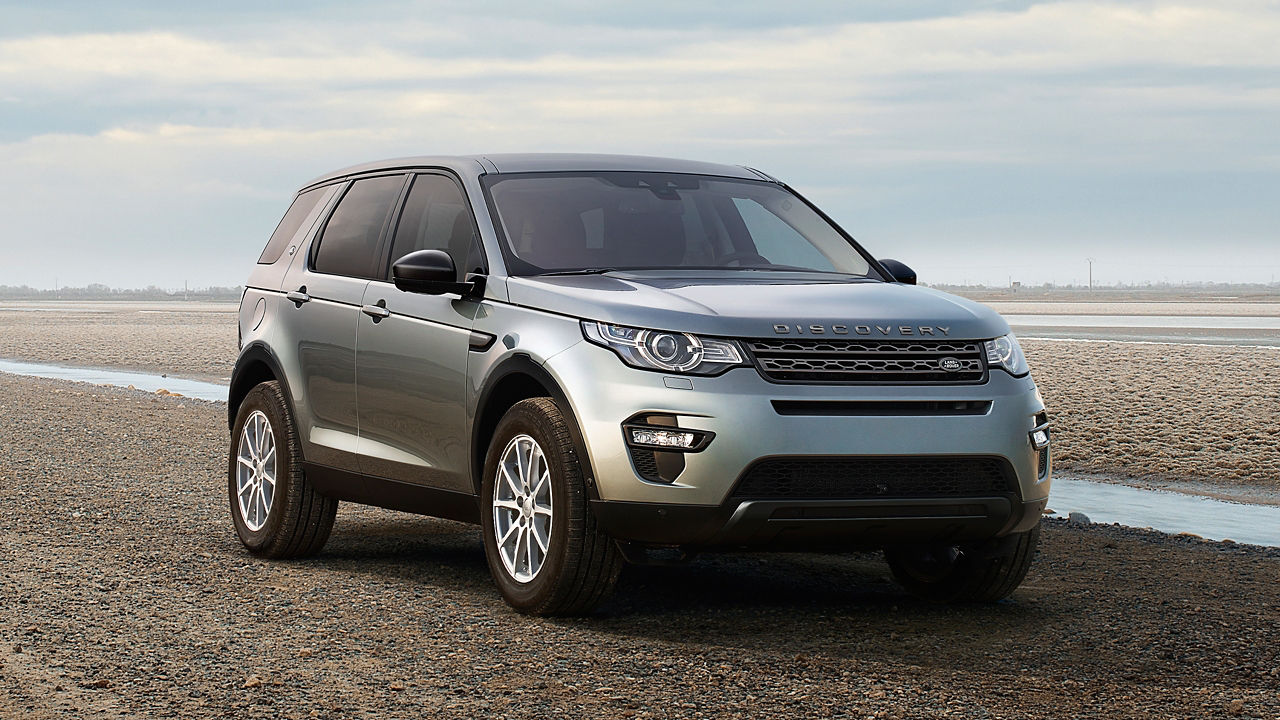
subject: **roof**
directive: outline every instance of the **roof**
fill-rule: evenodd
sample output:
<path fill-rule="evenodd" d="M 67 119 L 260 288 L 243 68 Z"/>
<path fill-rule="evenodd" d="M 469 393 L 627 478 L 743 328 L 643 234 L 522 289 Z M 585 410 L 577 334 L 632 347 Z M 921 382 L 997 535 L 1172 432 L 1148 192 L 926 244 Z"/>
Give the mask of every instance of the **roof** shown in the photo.
<path fill-rule="evenodd" d="M 425 156 L 398 158 L 359 164 L 325 174 L 307 183 L 307 187 L 354 175 L 376 171 L 432 167 L 449 169 L 461 174 L 520 173 L 537 172 L 620 171 L 663 172 L 709 175 L 760 180 L 773 180 L 763 173 L 739 166 L 657 157 L 598 154 L 547 153 L 520 153 L 454 156 Z"/>

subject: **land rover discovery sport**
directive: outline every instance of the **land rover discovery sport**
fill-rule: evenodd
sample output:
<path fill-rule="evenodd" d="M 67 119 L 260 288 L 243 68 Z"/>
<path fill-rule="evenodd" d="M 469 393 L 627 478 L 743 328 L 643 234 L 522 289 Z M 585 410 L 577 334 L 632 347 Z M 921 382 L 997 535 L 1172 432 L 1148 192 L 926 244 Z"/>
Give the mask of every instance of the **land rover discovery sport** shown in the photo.
<path fill-rule="evenodd" d="M 786 185 L 752 168 L 643 157 L 533 154 L 411 158 L 366 164 L 322 176 L 302 187 L 250 273 L 239 316 L 241 350 L 230 388 L 229 500 L 236 533 L 252 553 L 275 558 L 313 555 L 325 544 L 341 500 L 480 524 L 492 578 L 508 603 L 527 614 L 586 613 L 609 593 L 624 563 L 685 558 L 699 551 L 749 548 L 836 551 L 882 548 L 894 576 L 911 592 L 938 601 L 990 601 L 1007 596 L 1023 579 L 1033 558 L 1050 483 L 1049 433 L 1046 411 L 1017 342 L 1001 317 L 979 304 L 920 286 L 903 263 L 875 259 L 823 213 Z"/>

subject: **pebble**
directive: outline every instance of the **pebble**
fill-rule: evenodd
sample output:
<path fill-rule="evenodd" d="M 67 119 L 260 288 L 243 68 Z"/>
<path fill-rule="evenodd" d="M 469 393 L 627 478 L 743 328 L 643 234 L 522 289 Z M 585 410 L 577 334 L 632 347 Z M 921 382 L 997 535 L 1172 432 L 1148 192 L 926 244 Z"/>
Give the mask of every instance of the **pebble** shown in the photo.
<path fill-rule="evenodd" d="M 1073 511 L 1069 513 L 1068 520 L 1068 524 L 1072 526 L 1086 526 L 1092 524 L 1090 519 L 1085 513 Z"/>

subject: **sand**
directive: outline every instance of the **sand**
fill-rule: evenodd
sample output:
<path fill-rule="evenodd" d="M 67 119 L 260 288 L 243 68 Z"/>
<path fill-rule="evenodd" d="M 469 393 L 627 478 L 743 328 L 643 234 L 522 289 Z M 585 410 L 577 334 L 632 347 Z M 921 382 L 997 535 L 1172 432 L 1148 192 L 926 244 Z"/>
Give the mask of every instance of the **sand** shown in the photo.
<path fill-rule="evenodd" d="M 237 304 L 141 302 L 34 303 L 0 302 L 0 357 L 65 365 L 118 368 L 221 382 L 229 380 L 237 354 Z"/>
<path fill-rule="evenodd" d="M 1173 316 L 1264 317 L 1280 317 L 1280 304 L 1274 303 L 1157 302 L 1052 302 L 1030 301 L 989 301 L 983 303 L 1002 314 L 1059 315 L 1116 315 Z"/>
<path fill-rule="evenodd" d="M 1280 423 L 1280 350 L 1273 348 L 1210 347 L 1182 345 L 1024 341 L 1024 347 L 1053 422 L 1055 469 L 1114 474 L 1157 480 L 1206 479 L 1225 483 L 1280 488 L 1280 435 L 1274 430 Z"/>

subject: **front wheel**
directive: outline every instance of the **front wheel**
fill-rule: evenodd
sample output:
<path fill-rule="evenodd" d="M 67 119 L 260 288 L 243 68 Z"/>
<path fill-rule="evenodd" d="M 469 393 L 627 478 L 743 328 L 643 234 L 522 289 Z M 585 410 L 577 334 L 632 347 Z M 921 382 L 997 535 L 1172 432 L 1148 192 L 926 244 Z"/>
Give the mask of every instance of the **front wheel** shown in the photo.
<path fill-rule="evenodd" d="M 574 615 L 588 613 L 613 589 L 623 563 L 614 541 L 600 531 L 589 509 L 581 465 L 565 419 L 556 404 L 549 398 L 533 398 L 516 403 L 499 422 L 487 452 L 482 487 L 482 528 L 486 556 L 493 578 L 505 600 L 519 612 L 537 615 Z"/>
<path fill-rule="evenodd" d="M 924 599 L 936 602 L 994 602 L 1009 596 L 1024 579 L 1034 558 L 1041 530 L 1038 525 L 1029 531 L 987 542 L 956 545 L 885 549 L 885 557 L 895 578 L 905 589 Z"/>

